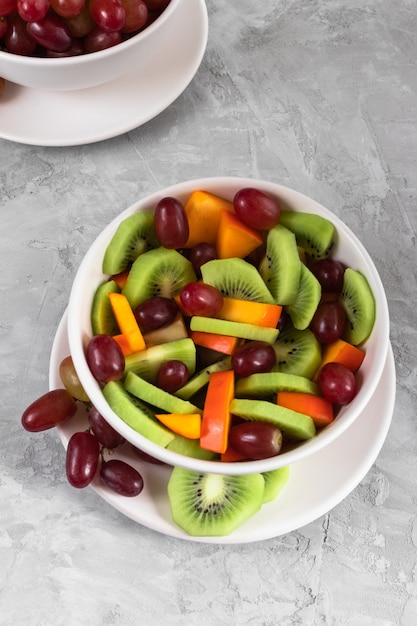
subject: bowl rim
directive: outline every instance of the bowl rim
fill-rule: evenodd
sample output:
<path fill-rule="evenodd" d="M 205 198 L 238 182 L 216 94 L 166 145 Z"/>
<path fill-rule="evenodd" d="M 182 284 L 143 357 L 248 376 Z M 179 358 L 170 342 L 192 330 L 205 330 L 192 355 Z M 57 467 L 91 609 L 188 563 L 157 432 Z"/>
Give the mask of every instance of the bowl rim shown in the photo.
<path fill-rule="evenodd" d="M 159 29 L 170 17 L 182 0 L 170 0 L 170 2 L 158 17 L 147 27 L 114 46 L 101 50 L 89 53 L 79 55 L 64 57 L 48 57 L 26 56 L 8 52 L 0 49 L 0 61 L 6 59 L 14 65 L 22 65 L 37 68 L 43 68 L 61 66 L 73 66 L 81 63 L 84 64 L 102 59 L 119 54 L 128 49 L 135 46 L 138 40 L 143 41 L 152 36 L 155 30 Z"/>
<path fill-rule="evenodd" d="M 204 472 L 233 475 L 264 472 L 297 462 L 327 446 L 344 432 L 364 410 L 373 394 L 382 375 L 389 346 L 389 314 L 386 296 L 382 282 L 373 260 L 359 239 L 341 219 L 315 200 L 286 186 L 252 177 L 217 177 L 213 176 L 180 182 L 145 196 L 117 215 L 99 234 L 85 254 L 76 273 L 71 290 L 68 307 L 68 341 L 75 368 L 85 387 L 91 401 L 113 426 L 130 442 L 154 457 L 171 465 Z M 97 250 L 102 250 L 121 221 L 136 211 L 154 206 L 164 196 L 184 197 L 196 189 L 205 189 L 222 196 L 223 189 L 235 190 L 249 186 L 258 187 L 263 190 L 291 201 L 296 209 L 306 208 L 309 212 L 321 214 L 332 221 L 338 234 L 343 233 L 362 258 L 367 271 L 367 277 L 371 283 L 377 307 L 377 322 L 383 333 L 374 347 L 372 379 L 368 377 L 349 407 L 349 413 L 340 420 L 336 419 L 317 436 L 280 455 L 266 459 L 231 463 L 188 457 L 159 446 L 136 432 L 112 411 L 104 398 L 99 385 L 92 376 L 85 359 L 84 346 L 85 337 L 73 330 L 79 328 L 79 303 L 84 301 L 84 275 L 88 268 L 95 268 L 95 274 L 104 280 L 109 277 L 101 273 L 101 268 L 97 268 Z"/>

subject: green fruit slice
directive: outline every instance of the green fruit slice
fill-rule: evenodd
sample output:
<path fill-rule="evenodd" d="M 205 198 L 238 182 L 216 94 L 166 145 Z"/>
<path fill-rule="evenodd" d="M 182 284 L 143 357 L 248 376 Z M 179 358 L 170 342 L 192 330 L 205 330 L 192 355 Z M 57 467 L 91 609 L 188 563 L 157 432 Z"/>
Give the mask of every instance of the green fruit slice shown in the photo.
<path fill-rule="evenodd" d="M 278 329 L 258 326 L 251 324 L 198 316 L 192 316 L 190 323 L 191 330 L 199 331 L 241 338 L 243 339 L 264 341 L 270 343 L 274 343 L 279 335 Z"/>
<path fill-rule="evenodd" d="M 284 373 L 293 374 L 307 378 L 311 380 L 321 364 L 322 356 L 322 349 L 320 344 L 310 329 L 299 330 L 295 329 L 290 325 L 281 332 L 273 345 L 277 358 L 276 364 L 274 370 Z"/>
<path fill-rule="evenodd" d="M 218 288 L 224 297 L 229 297 L 244 300 L 249 300 L 264 303 L 273 303 L 274 301 L 270 293 L 261 276 L 255 267 L 243 259 L 237 258 L 230 258 L 226 259 L 215 259 L 204 264 L 201 268 L 202 277 L 204 282 Z"/>
<path fill-rule="evenodd" d="M 359 271 L 347 268 L 344 273 L 344 281 L 340 301 L 345 309 L 347 320 L 346 329 L 344 335 L 344 339 L 354 345 L 358 345 L 364 342 L 370 335 L 375 322 L 376 312 L 375 300 L 371 289 L 365 276 Z"/>
<path fill-rule="evenodd" d="M 145 300 L 153 296 L 162 296 L 170 298 L 177 294 L 183 285 L 196 280 L 196 276 L 192 264 L 176 250 L 161 247 L 149 251 L 139 256 L 133 264 L 122 292 L 127 298 L 133 310 Z"/>
<path fill-rule="evenodd" d="M 106 249 L 103 259 L 102 269 L 104 274 L 117 274 L 128 268 L 140 255 L 149 250 L 158 247 L 159 243 L 156 237 L 154 226 L 154 214 L 153 210 L 140 211 L 130 216 L 121 222 Z"/>
<path fill-rule="evenodd" d="M 169 413 L 187 414 L 196 413 L 202 413 L 201 409 L 189 402 L 173 395 L 161 389 L 136 375 L 132 372 L 128 372 L 124 382 L 125 389 L 130 393 L 144 402 Z"/>
<path fill-rule="evenodd" d="M 209 381 L 211 373 L 231 369 L 231 359 L 229 356 L 206 367 L 198 372 L 185 383 L 175 394 L 177 396 L 185 400 L 187 400 L 197 393 L 207 385 Z"/>
<path fill-rule="evenodd" d="M 271 502 L 277 498 L 288 481 L 290 476 L 290 470 L 289 466 L 284 466 L 284 467 L 261 473 L 265 481 L 265 485 L 263 503 Z"/>
<path fill-rule="evenodd" d="M 103 394 L 111 409 L 127 424 L 134 430 L 156 444 L 166 447 L 174 438 L 174 434 L 158 422 L 153 412 L 147 405 L 131 395 L 127 392 L 119 381 L 112 381 L 103 386 Z"/>
<path fill-rule="evenodd" d="M 260 266 L 260 273 L 273 297 L 275 303 L 282 305 L 288 305 L 296 300 L 300 280 L 301 262 L 294 233 L 279 224 L 270 230 L 267 236 L 266 247 L 266 254 Z"/>
<path fill-rule="evenodd" d="M 318 280 L 308 268 L 303 264 L 301 264 L 300 280 L 297 295 L 294 301 L 286 309 L 295 328 L 301 330 L 307 329 L 313 317 L 321 298 L 321 286 Z"/>
<path fill-rule="evenodd" d="M 304 377 L 296 375 L 279 372 L 269 372 L 267 373 L 261 373 L 253 374 L 247 377 L 239 379 L 236 384 L 235 393 L 237 397 L 246 397 L 267 398 L 273 396 L 279 391 L 287 391 L 305 393 L 315 395 L 319 395 L 319 389 L 316 383 Z"/>
<path fill-rule="evenodd" d="M 111 292 L 120 292 L 120 289 L 115 281 L 110 280 L 103 283 L 97 288 L 93 298 L 91 314 L 92 335 L 105 334 L 112 336 L 118 334 L 119 330 L 108 295 Z"/>
<path fill-rule="evenodd" d="M 196 362 L 196 350 L 194 342 L 190 338 L 186 338 L 150 347 L 146 349 L 132 354 L 125 357 L 125 375 L 130 371 L 151 383 L 155 383 L 159 369 L 164 362 L 175 359 L 184 362 L 188 369 L 190 376 L 194 374 Z"/>
<path fill-rule="evenodd" d="M 294 233 L 296 238 L 297 244 L 303 248 L 312 259 L 320 259 L 328 256 L 334 243 L 336 230 L 332 222 L 325 218 L 316 214 L 287 210 L 281 211 L 280 223 Z"/>
<path fill-rule="evenodd" d="M 271 422 L 276 425 L 287 439 L 296 440 L 308 440 L 315 436 L 316 432 L 315 424 L 311 417 L 280 406 L 268 401 L 262 400 L 239 399 L 235 398 L 231 403 L 230 408 L 232 414 L 247 420 Z"/>
<path fill-rule="evenodd" d="M 168 482 L 168 495 L 174 522 L 187 533 L 192 536 L 227 536 L 261 509 L 265 482 L 261 474 L 256 474 L 237 476 L 227 476 L 219 474 L 201 473 L 186 469 L 175 467 Z"/>

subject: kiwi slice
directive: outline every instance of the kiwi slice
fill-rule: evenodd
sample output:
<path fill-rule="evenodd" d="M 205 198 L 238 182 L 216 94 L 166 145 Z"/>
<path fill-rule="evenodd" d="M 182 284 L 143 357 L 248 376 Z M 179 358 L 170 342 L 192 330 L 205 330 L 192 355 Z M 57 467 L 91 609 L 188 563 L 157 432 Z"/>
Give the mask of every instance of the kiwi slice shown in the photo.
<path fill-rule="evenodd" d="M 366 278 L 360 271 L 349 268 L 344 271 L 344 281 L 340 300 L 346 312 L 347 322 L 343 339 L 354 345 L 358 345 L 364 342 L 369 336 L 372 330 L 375 321 L 376 311 L 375 301 L 372 291 Z"/>
<path fill-rule="evenodd" d="M 273 344 L 276 340 L 280 331 L 275 328 L 263 327 L 248 323 L 235 322 L 213 318 L 209 318 L 200 316 L 192 316 L 190 323 L 190 329 L 192 330 L 218 334 L 241 338 L 243 339 L 264 341 Z"/>
<path fill-rule="evenodd" d="M 108 295 L 111 292 L 120 292 L 120 288 L 115 281 L 110 280 L 103 283 L 97 288 L 93 298 L 91 313 L 91 322 L 93 335 L 104 334 L 111 335 L 115 335 L 119 333 L 119 329 L 112 309 Z"/>
<path fill-rule="evenodd" d="M 201 473 L 183 468 L 175 467 L 168 482 L 168 496 L 174 522 L 187 533 L 192 536 L 227 536 L 261 509 L 265 482 L 261 473 L 237 476 L 228 476 L 220 474 L 206 473 Z"/>
<path fill-rule="evenodd" d="M 139 256 L 133 264 L 122 292 L 127 298 L 133 310 L 143 301 L 153 296 L 162 296 L 170 298 L 177 294 L 182 286 L 197 279 L 191 262 L 174 249 L 167 249 L 163 247 L 159 247 L 144 253 Z"/>
<path fill-rule="evenodd" d="M 202 460 L 216 460 L 220 457 L 218 454 L 212 451 L 206 450 L 200 447 L 199 440 L 191 439 L 182 436 L 176 433 L 174 439 L 165 447 L 169 450 L 188 457 L 196 458 Z"/>
<path fill-rule="evenodd" d="M 281 211 L 280 224 L 292 231 L 295 235 L 297 244 L 303 248 L 312 259 L 319 259 L 327 257 L 334 243 L 336 230 L 332 222 L 322 216 L 311 213 L 286 210 Z"/>
<path fill-rule="evenodd" d="M 215 287 L 221 292 L 223 296 L 227 297 L 264 303 L 275 303 L 271 294 L 258 271 L 252 264 L 242 259 L 233 257 L 226 259 L 216 259 L 208 262 L 201 266 L 202 277 L 204 282 Z"/>
<path fill-rule="evenodd" d="M 279 372 L 269 372 L 267 373 L 257 373 L 238 380 L 236 384 L 235 393 L 237 397 L 244 397 L 246 396 L 260 398 L 268 398 L 275 395 L 279 391 L 287 391 L 319 395 L 319 389 L 317 384 L 309 379 L 302 376 Z"/>
<path fill-rule="evenodd" d="M 265 256 L 260 265 L 260 273 L 268 288 L 272 295 L 275 302 L 280 305 L 288 305 L 295 301 L 298 291 L 300 279 L 301 263 L 295 236 L 292 232 L 279 224 L 268 232 L 266 243 L 266 251 Z"/>
<path fill-rule="evenodd" d="M 189 338 L 185 338 L 163 344 L 152 346 L 147 349 L 125 356 L 125 375 L 130 371 L 150 382 L 155 383 L 159 369 L 164 362 L 175 359 L 183 362 L 187 367 L 190 377 L 194 374 L 196 363 L 196 350 L 194 342 Z"/>
<path fill-rule="evenodd" d="M 231 357 L 227 357 L 214 363 L 199 371 L 186 382 L 179 390 L 175 392 L 175 395 L 185 400 L 187 400 L 197 393 L 207 385 L 209 381 L 211 373 L 231 369 Z"/>
<path fill-rule="evenodd" d="M 143 253 L 160 245 L 156 237 L 154 226 L 154 214 L 153 210 L 146 210 L 135 213 L 124 220 L 120 223 L 105 251 L 102 265 L 103 273 L 112 275 L 120 273 L 126 269 Z"/>
<path fill-rule="evenodd" d="M 147 347 L 149 347 L 171 342 L 188 337 L 188 331 L 182 314 L 179 311 L 174 321 L 170 324 L 154 330 L 148 331 L 144 334 L 144 339 Z"/>
<path fill-rule="evenodd" d="M 298 330 L 289 325 L 281 332 L 273 346 L 277 357 L 276 364 L 273 369 L 282 373 L 293 374 L 307 378 L 311 380 L 322 362 L 322 350 L 321 345 L 310 329 Z"/>
<path fill-rule="evenodd" d="M 120 381 L 112 381 L 103 386 L 103 394 L 111 409 L 126 423 L 133 429 L 151 441 L 165 448 L 176 436 L 168 429 L 158 422 L 152 410 L 144 403 L 129 394 L 124 388 Z"/>
<path fill-rule="evenodd" d="M 265 483 L 263 503 L 271 502 L 276 499 L 289 479 L 290 475 L 290 470 L 289 466 L 284 466 L 284 467 L 262 473 L 263 478 L 264 476 Z"/>
<path fill-rule="evenodd" d="M 186 414 L 197 413 L 202 413 L 201 409 L 191 403 L 161 389 L 130 371 L 127 374 L 124 383 L 125 389 L 131 394 L 135 396 L 144 402 L 170 413 Z"/>
<path fill-rule="evenodd" d="M 314 422 L 312 418 L 308 416 L 280 406 L 272 402 L 264 400 L 238 399 L 236 398 L 231 401 L 230 407 L 231 413 L 246 420 L 253 421 L 261 421 L 273 423 L 278 427 L 286 438 L 292 440 L 305 440 L 310 439 L 315 436 L 316 430 Z"/>
<path fill-rule="evenodd" d="M 300 281 L 296 298 L 292 303 L 288 305 L 286 309 L 295 328 L 301 330 L 307 329 L 313 317 L 321 298 L 321 285 L 314 275 L 305 265 L 301 263 Z"/>

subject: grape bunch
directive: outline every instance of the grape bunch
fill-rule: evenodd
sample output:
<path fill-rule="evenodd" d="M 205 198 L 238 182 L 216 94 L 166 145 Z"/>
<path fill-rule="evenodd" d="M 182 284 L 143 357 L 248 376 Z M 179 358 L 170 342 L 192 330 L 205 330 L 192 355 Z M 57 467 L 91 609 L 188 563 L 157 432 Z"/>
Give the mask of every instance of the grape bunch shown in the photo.
<path fill-rule="evenodd" d="M 68 57 L 99 51 L 116 45 L 146 28 L 165 10 L 171 0 L 0 0 L 0 49 L 17 55 L 47 57 Z"/>
<path fill-rule="evenodd" d="M 79 403 L 83 403 L 87 407 L 88 425 L 86 430 L 76 432 L 69 438 L 66 454 L 66 477 L 72 486 L 79 489 L 88 486 L 98 474 L 103 485 L 122 496 L 133 497 L 140 494 L 144 485 L 142 476 L 131 464 L 119 459 L 105 459 L 105 450 L 111 454 L 114 450 L 125 443 L 124 439 L 103 417 L 95 407 L 91 405 L 77 376 L 71 357 L 69 355 L 60 362 L 59 373 L 65 388 L 51 390 L 35 400 L 22 414 L 22 425 L 28 432 L 40 432 L 65 423 L 76 415 Z M 138 456 L 148 461 L 154 460 L 138 450 L 134 449 Z"/>

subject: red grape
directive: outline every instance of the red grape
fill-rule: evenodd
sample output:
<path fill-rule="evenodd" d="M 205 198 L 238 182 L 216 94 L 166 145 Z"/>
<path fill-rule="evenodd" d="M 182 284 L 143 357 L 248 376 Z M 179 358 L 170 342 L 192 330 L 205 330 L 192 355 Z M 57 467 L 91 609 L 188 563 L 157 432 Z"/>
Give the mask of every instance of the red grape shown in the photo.
<path fill-rule="evenodd" d="M 27 431 L 34 432 L 38 432 L 46 430 L 66 421 L 75 415 L 78 406 L 66 389 L 57 389 L 48 392 L 40 397 L 31 404 L 24 412 L 21 419 L 22 425 Z"/>
<path fill-rule="evenodd" d="M 343 280 L 345 268 L 339 261 L 328 258 L 324 259 L 321 259 L 317 261 L 312 265 L 311 270 L 318 280 L 322 288 L 323 292 L 336 293 L 341 293 L 343 286 Z"/>
<path fill-rule="evenodd" d="M 89 6 L 91 15 L 95 23 L 105 32 L 118 32 L 123 28 L 126 16 L 126 12 L 123 3 L 119 0 L 90 0 Z"/>
<path fill-rule="evenodd" d="M 140 494 L 144 485 L 142 476 L 135 468 L 121 460 L 113 459 L 103 463 L 100 472 L 100 477 L 105 485 L 120 495 L 127 497 L 134 497 Z"/>
<path fill-rule="evenodd" d="M 8 25 L 7 19 L 4 17 L 0 17 L 0 39 L 2 39 L 4 35 L 5 35 L 7 31 Z"/>
<path fill-rule="evenodd" d="M 67 478 L 71 485 L 76 488 L 83 488 L 90 484 L 94 477 L 98 467 L 100 456 L 100 447 L 99 442 L 96 436 L 86 431 L 73 434 L 69 440 L 66 455 L 66 472 Z"/>
<path fill-rule="evenodd" d="M 123 444 L 125 440 L 123 436 L 118 433 L 105 419 L 93 405 L 88 412 L 88 420 L 91 428 L 94 434 L 104 448 L 113 449 Z"/>
<path fill-rule="evenodd" d="M 71 34 L 75 38 L 83 38 L 87 36 L 91 32 L 92 32 L 96 25 L 90 14 L 87 4 L 78 15 L 74 17 L 70 18 L 66 18 L 66 22 Z M 83 46 L 84 49 L 84 43 Z"/>
<path fill-rule="evenodd" d="M 17 10 L 17 0 L 0 0 L 0 16 L 7 16 L 13 13 Z"/>
<path fill-rule="evenodd" d="M 185 310 L 188 315 L 194 315 L 212 317 L 218 314 L 223 305 L 223 297 L 220 291 L 211 285 L 199 282 L 192 282 L 184 286 L 180 292 L 180 301 Z"/>
<path fill-rule="evenodd" d="M 89 399 L 81 383 L 74 366 L 73 361 L 71 356 L 66 356 L 61 362 L 59 366 L 59 376 L 64 386 L 73 398 L 83 402 L 89 402 Z"/>
<path fill-rule="evenodd" d="M 48 13 L 44 18 L 38 21 L 28 22 L 26 28 L 28 33 L 36 43 L 51 51 L 61 52 L 69 48 L 71 44 L 72 40 L 71 34 L 67 25 L 63 19 L 52 13 Z"/>
<path fill-rule="evenodd" d="M 268 343 L 260 341 L 251 341 L 238 348 L 232 356 L 232 367 L 238 376 L 245 377 L 255 373 L 269 372 L 276 363 L 276 354 L 274 348 Z"/>
<path fill-rule="evenodd" d="M 95 52 L 112 47 L 118 44 L 122 41 L 122 37 L 120 32 L 107 32 L 103 30 L 98 26 L 95 26 L 87 35 L 84 40 L 84 44 L 85 52 L 90 53 Z"/>
<path fill-rule="evenodd" d="M 60 52 L 52 51 L 47 49 L 46 56 L 50 58 L 58 58 L 74 56 L 78 56 L 84 53 L 84 48 L 82 42 L 79 40 L 73 40 L 69 48 L 64 51 Z"/>
<path fill-rule="evenodd" d="M 52 0 L 17 0 L 17 7 L 19 15 L 27 22 L 31 22 L 41 20 L 45 17 L 49 9 Z"/>
<path fill-rule="evenodd" d="M 36 43 L 32 37 L 28 33 L 26 27 L 26 22 L 21 18 L 17 12 L 8 17 L 8 29 L 3 39 L 5 47 L 8 52 L 24 56 L 31 55 L 36 48 Z"/>
<path fill-rule="evenodd" d="M 159 201 L 155 209 L 154 220 L 156 235 L 160 244 L 166 248 L 171 249 L 177 249 L 185 246 L 189 235 L 189 226 L 187 217 L 183 206 L 176 198 L 166 197 Z"/>
<path fill-rule="evenodd" d="M 174 393 L 179 389 L 187 382 L 189 375 L 188 368 L 182 361 L 173 359 L 162 364 L 157 374 L 157 385 L 162 389 L 170 393 Z"/>
<path fill-rule="evenodd" d="M 217 254 L 215 246 L 206 242 L 202 242 L 197 244 L 191 249 L 190 256 L 190 260 L 197 274 L 201 275 L 200 269 L 203 264 L 209 261 L 217 258 Z"/>
<path fill-rule="evenodd" d="M 234 450 L 248 458 L 256 460 L 268 458 L 278 455 L 281 449 L 282 443 L 282 434 L 279 428 L 272 423 L 252 421 L 254 422 L 243 422 L 231 427 L 229 434 L 229 440 L 230 444 Z"/>
<path fill-rule="evenodd" d="M 51 5 L 53 9 L 56 13 L 62 17 L 66 18 L 70 18 L 75 17 L 83 10 L 86 4 L 86 0 L 52 0 Z"/>
<path fill-rule="evenodd" d="M 264 230 L 273 228 L 279 222 L 281 214 L 280 206 L 277 200 L 268 194 L 257 189 L 253 188 L 243 188 L 237 192 L 233 199 L 233 203 L 236 214 L 245 224 L 252 228 L 259 230 Z"/>
<path fill-rule="evenodd" d="M 345 329 L 346 323 L 346 314 L 342 305 L 336 301 L 327 301 L 319 304 L 310 324 L 310 327 L 318 341 L 323 344 L 327 344 L 332 343 L 341 337 Z"/>
<path fill-rule="evenodd" d="M 144 0 L 122 0 L 126 14 L 124 26 L 122 28 L 122 33 L 129 33 L 137 31 L 143 28 L 147 24 L 148 16 L 148 8 Z"/>
<path fill-rule="evenodd" d="M 355 375 L 345 366 L 339 363 L 333 362 L 324 365 L 320 372 L 318 382 L 321 394 L 332 403 L 342 405 L 349 403 L 355 397 L 357 390 Z"/>
<path fill-rule="evenodd" d="M 87 346 L 86 359 L 89 367 L 94 377 L 97 381 L 105 383 L 111 381 L 118 380 L 123 376 L 125 364 L 124 356 L 120 347 L 116 341 L 108 335 L 100 334 L 91 338 Z"/>
<path fill-rule="evenodd" d="M 174 300 L 161 296 L 154 296 L 144 301 L 136 307 L 134 314 L 139 326 L 143 330 L 154 330 L 169 325 L 174 321 L 178 311 L 177 305 Z"/>

